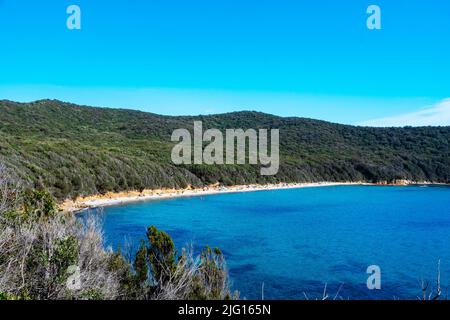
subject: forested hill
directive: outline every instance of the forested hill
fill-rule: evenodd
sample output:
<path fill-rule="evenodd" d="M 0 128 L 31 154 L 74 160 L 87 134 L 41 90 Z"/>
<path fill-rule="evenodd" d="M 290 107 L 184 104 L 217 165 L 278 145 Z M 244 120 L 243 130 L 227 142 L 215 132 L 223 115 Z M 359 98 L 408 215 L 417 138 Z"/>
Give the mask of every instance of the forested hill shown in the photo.
<path fill-rule="evenodd" d="M 128 110 L 86 107 L 52 100 L 43 100 L 25 104 L 0 100 L 0 158 L 30 186 L 47 188 L 58 198 L 125 190 L 149 188 L 199 186 L 218 182 L 225 185 L 251 183 L 282 182 L 349 181 L 360 181 L 377 182 L 404 179 L 417 181 L 450 182 L 450 127 L 390 128 L 371 128 L 342 125 L 301 118 L 284 118 L 256 112 L 240 112 L 208 116 L 186 117 L 172 117 Z M 202 120 L 205 128 L 243 128 L 280 128 L 280 172 L 274 177 L 259 176 L 259 166 L 219 165 L 176 166 L 171 163 L 170 155 L 173 144 L 170 140 L 172 130 L 180 128 L 192 129 L 194 120 Z"/>

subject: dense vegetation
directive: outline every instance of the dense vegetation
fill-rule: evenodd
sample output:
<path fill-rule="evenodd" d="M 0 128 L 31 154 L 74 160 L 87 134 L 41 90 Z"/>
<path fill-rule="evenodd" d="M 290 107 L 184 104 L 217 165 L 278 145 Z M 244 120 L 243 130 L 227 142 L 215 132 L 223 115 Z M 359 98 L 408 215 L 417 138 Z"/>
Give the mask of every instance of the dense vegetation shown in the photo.
<path fill-rule="evenodd" d="M 101 228 L 94 216 L 85 221 L 76 219 L 72 213 L 57 212 L 56 205 L 49 193 L 34 190 L 24 191 L 4 166 L 0 162 L 0 300 L 35 299 L 170 299 L 226 299 L 237 298 L 237 293 L 231 294 L 228 281 L 228 275 L 223 256 L 219 249 L 205 248 L 198 257 L 194 258 L 190 249 L 178 253 L 171 238 L 164 232 L 152 227 L 148 228 L 146 241 L 142 241 L 140 248 L 133 259 L 127 259 L 128 254 L 104 249 L 104 243 Z"/>
<path fill-rule="evenodd" d="M 81 106 L 50 100 L 24 104 L 0 100 L 0 158 L 26 184 L 33 188 L 47 189 L 59 199 L 110 191 L 135 190 L 146 188 L 201 186 L 218 182 L 225 185 L 249 183 L 334 181 L 347 181 L 390 182 L 400 179 L 417 181 L 450 182 L 450 127 L 390 128 L 370 128 L 342 125 L 301 118 L 284 118 L 256 112 L 241 112 L 218 115 L 190 117 L 171 117 L 129 110 L 96 108 Z M 260 176 L 258 165 L 228 166 L 206 165 L 176 166 L 171 163 L 170 155 L 173 144 L 170 140 L 172 130 L 180 128 L 192 129 L 194 120 L 202 120 L 205 128 L 255 128 L 280 128 L 280 171 L 275 177 Z"/>

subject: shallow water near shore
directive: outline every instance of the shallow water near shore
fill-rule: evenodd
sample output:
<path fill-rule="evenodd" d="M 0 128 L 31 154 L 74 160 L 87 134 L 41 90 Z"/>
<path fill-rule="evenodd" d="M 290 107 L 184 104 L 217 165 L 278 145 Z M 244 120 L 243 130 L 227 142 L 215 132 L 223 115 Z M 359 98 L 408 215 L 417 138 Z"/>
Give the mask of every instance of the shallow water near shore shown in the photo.
<path fill-rule="evenodd" d="M 343 285 L 338 295 L 344 299 L 415 299 L 422 294 L 419 282 L 422 278 L 430 280 L 430 287 L 435 285 L 438 259 L 441 261 L 441 280 L 443 289 L 450 284 L 450 187 L 436 186 L 383 187 L 379 186 L 335 186 L 331 187 L 261 191 L 245 193 L 221 194 L 208 196 L 144 202 L 103 208 L 104 231 L 107 244 L 115 248 L 128 242 L 134 249 L 145 236 L 147 226 L 153 225 L 169 233 L 173 238 L 177 247 L 193 244 L 194 248 L 199 249 L 205 245 L 221 248 L 226 258 L 233 283 L 233 288 L 241 292 L 241 298 L 260 299 L 264 283 L 264 299 L 304 299 L 305 295 L 311 299 L 321 298 L 325 285 L 331 299 Z M 368 275 L 365 271 L 369 265 L 378 265 L 381 269 L 381 290 L 368 290 L 366 284 Z M 88 213 L 82 213 L 79 217 L 84 218 Z"/>

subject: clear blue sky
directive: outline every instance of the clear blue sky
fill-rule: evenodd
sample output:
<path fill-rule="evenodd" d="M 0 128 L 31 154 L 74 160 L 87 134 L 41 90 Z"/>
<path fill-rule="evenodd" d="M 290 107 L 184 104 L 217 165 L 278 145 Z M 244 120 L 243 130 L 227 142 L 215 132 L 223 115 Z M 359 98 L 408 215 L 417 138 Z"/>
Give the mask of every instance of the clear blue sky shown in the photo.
<path fill-rule="evenodd" d="M 438 0 L 348 0 L 344 1 L 260 0 L 56 0 L 27 1 L 23 0 L 0 0 L 0 98 L 27 101 L 40 98 L 57 98 L 80 103 L 117 107 L 128 107 L 166 114 L 190 114 L 222 112 L 244 109 L 259 110 L 281 115 L 305 116 L 346 123 L 367 123 L 372 119 L 410 116 L 428 110 L 434 111 L 443 109 L 445 120 L 450 89 L 450 1 Z M 380 5 L 382 12 L 382 30 L 369 31 L 366 27 L 366 8 L 371 4 Z M 79 5 L 82 11 L 82 30 L 66 29 L 66 8 L 73 3 Z"/>

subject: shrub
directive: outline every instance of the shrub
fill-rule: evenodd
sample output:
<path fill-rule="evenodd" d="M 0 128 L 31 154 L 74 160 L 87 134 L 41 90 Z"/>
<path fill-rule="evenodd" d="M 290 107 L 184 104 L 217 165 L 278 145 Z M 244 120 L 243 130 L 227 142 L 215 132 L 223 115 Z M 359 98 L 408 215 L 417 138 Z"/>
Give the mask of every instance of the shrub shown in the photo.
<path fill-rule="evenodd" d="M 0 194 L 15 198 L 0 198 L 0 236 L 0 300 L 29 299 L 222 299 L 230 297 L 224 260 L 222 255 L 209 249 L 195 260 L 185 249 L 177 259 L 174 243 L 168 234 L 153 227 L 148 228 L 147 237 L 148 243 L 142 242 L 135 256 L 133 266 L 120 251 L 115 252 L 104 248 L 103 236 L 100 223 L 96 216 L 91 216 L 81 222 L 72 213 L 58 212 L 54 201 L 47 191 L 26 191 L 22 199 L 15 196 L 19 193 L 7 189 L 16 184 L 0 179 Z M 0 164 L 0 178 L 2 168 Z"/>

